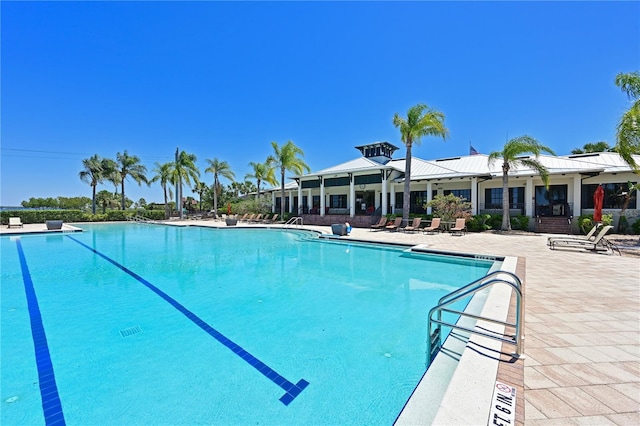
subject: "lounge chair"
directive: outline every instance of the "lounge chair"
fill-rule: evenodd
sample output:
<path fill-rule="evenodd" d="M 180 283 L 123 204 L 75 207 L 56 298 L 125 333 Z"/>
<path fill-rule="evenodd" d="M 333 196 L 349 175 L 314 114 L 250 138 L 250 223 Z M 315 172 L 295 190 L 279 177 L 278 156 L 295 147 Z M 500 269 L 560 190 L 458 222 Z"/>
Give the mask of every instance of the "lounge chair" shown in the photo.
<path fill-rule="evenodd" d="M 461 235 L 466 234 L 466 219 L 464 218 L 457 218 L 454 226 L 450 229 L 451 235 Z"/>
<path fill-rule="evenodd" d="M 548 237 L 547 241 L 547 245 L 551 245 L 551 241 L 561 239 L 568 240 L 568 239 L 584 241 L 593 241 L 595 238 L 595 233 L 599 226 L 597 223 L 586 235 L 582 236 L 575 235 L 573 236 L 552 236 Z"/>
<path fill-rule="evenodd" d="M 242 222 L 246 221 L 249 215 L 250 214 L 246 213 L 240 218 L 238 218 L 238 221 Z"/>
<path fill-rule="evenodd" d="M 403 230 L 405 233 L 408 232 L 414 232 L 419 229 L 420 224 L 421 222 L 421 218 L 417 217 L 419 218 L 414 218 L 414 219 L 411 225 L 406 226 Z"/>
<path fill-rule="evenodd" d="M 386 226 L 387 220 L 386 216 L 382 216 L 378 222 L 374 224 L 371 225 L 370 230 L 380 230 L 384 228 Z"/>
<path fill-rule="evenodd" d="M 241 221 L 247 222 L 247 223 L 252 221 L 256 216 L 256 214 L 251 214 L 247 217 L 242 219 L 244 220 Z"/>
<path fill-rule="evenodd" d="M 277 219 L 278 215 L 276 212 L 270 219 L 268 216 L 264 218 L 262 222 L 267 224 L 272 223 L 274 223 Z"/>
<path fill-rule="evenodd" d="M 396 217 L 393 223 L 384 227 L 388 231 L 397 231 L 402 222 L 402 217 Z"/>
<path fill-rule="evenodd" d="M 580 248 L 593 251 L 600 251 L 617 250 L 617 247 L 616 247 L 604 238 L 605 234 L 610 231 L 613 227 L 609 225 L 602 227 L 596 236 L 593 240 L 580 240 L 573 238 L 558 238 L 550 241 L 550 248 L 553 250 L 559 247 L 576 248 Z"/>
<path fill-rule="evenodd" d="M 441 218 L 437 217 L 433 218 L 430 225 L 424 228 L 423 229 L 423 234 L 431 233 L 436 232 L 440 232 L 441 230 Z"/>
<path fill-rule="evenodd" d="M 249 222 L 254 223 L 258 223 L 262 221 L 263 215 L 264 214 L 258 214 L 255 218 L 248 221 Z"/>
<path fill-rule="evenodd" d="M 9 219 L 8 228 L 14 227 L 18 227 L 22 228 L 23 226 L 22 222 L 20 217 L 10 217 Z"/>

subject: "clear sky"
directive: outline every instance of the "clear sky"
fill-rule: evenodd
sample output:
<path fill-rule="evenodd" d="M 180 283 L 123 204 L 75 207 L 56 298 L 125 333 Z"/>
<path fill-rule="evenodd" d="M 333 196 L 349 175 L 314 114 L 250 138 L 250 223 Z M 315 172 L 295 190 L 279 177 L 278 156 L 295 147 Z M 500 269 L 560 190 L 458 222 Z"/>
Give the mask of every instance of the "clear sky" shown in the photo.
<path fill-rule="evenodd" d="M 140 157 L 151 173 L 155 162 L 170 161 L 177 147 L 197 156 L 201 171 L 214 156 L 229 163 L 240 181 L 249 171 L 248 162 L 263 162 L 272 151 L 270 143 L 291 141 L 304 150 L 306 163 L 315 171 L 359 157 L 356 145 L 385 140 L 400 147 L 393 158 L 402 158 L 406 152 L 391 118 L 396 112 L 405 115 L 409 107 L 421 102 L 445 113 L 450 139 L 425 138 L 413 151 L 415 157 L 431 159 L 468 154 L 470 144 L 482 154 L 500 149 L 508 137 L 529 134 L 562 155 L 589 142 L 605 141 L 614 146 L 616 121 L 630 103 L 614 82 L 616 73 L 640 70 L 640 2 L 19 2 L 1 1 L 1 206 L 17 205 L 31 197 L 91 196 L 91 187 L 79 179 L 83 159 L 95 154 L 112 158 L 125 150 Z M 124 191 L 131 200 L 163 201 L 159 184 L 146 188 L 127 181 Z M 204 183 L 211 184 L 214 177 L 203 173 Z M 114 190 L 108 183 L 97 188 Z"/>

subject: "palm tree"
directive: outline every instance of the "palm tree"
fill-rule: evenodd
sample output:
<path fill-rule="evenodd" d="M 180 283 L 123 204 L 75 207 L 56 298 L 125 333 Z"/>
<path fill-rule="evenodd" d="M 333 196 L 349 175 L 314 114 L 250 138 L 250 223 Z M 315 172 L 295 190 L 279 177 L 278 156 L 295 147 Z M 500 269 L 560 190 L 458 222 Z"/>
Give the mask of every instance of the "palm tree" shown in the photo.
<path fill-rule="evenodd" d="M 260 185 L 262 181 L 269 183 L 274 186 L 276 185 L 276 181 L 274 173 L 274 169 L 266 163 L 260 163 L 250 162 L 249 165 L 252 169 L 253 173 L 246 174 L 245 179 L 255 179 L 257 183 L 257 189 L 256 200 L 258 200 L 260 195 Z"/>
<path fill-rule="evenodd" d="M 405 169 L 403 199 L 403 221 L 407 222 L 409 217 L 410 203 L 410 187 L 411 175 L 412 147 L 414 143 L 419 144 L 422 137 L 429 136 L 435 136 L 442 137 L 444 141 L 448 136 L 448 130 L 444 124 L 444 114 L 423 104 L 417 104 L 409 109 L 406 118 L 402 117 L 397 113 L 393 116 L 393 125 L 401 131 L 401 139 L 406 147 Z"/>
<path fill-rule="evenodd" d="M 191 185 L 191 180 L 198 183 L 200 172 L 195 163 L 197 161 L 197 157 L 193 154 L 189 154 L 184 151 L 178 152 L 178 149 L 176 152 L 176 160 L 172 163 L 171 176 L 171 180 L 176 187 L 178 198 L 177 208 L 181 219 L 184 217 L 183 211 L 182 190 L 182 185 L 183 181 L 189 185 Z"/>
<path fill-rule="evenodd" d="M 135 156 L 130 156 L 125 149 L 124 153 L 117 153 L 117 161 L 121 187 L 121 209 L 125 211 L 125 190 L 124 185 L 128 177 L 130 177 L 140 185 L 143 183 L 149 184 L 146 174 L 147 170 L 145 166 L 140 163 L 139 157 Z"/>
<path fill-rule="evenodd" d="M 96 215 L 96 189 L 98 184 L 104 179 L 102 159 L 98 155 L 94 155 L 89 158 L 81 161 L 85 169 L 79 172 L 79 176 L 82 181 L 88 183 L 92 188 L 92 213 Z"/>
<path fill-rule="evenodd" d="M 510 170 L 522 166 L 530 168 L 536 171 L 540 176 L 545 186 L 548 187 L 548 172 L 546 168 L 538 159 L 539 155 L 544 152 L 554 155 L 556 154 L 548 147 L 539 143 L 537 140 L 529 136 L 525 135 L 508 140 L 501 151 L 495 151 L 489 154 L 488 159 L 489 166 L 499 159 L 502 159 L 503 183 L 502 203 L 503 207 L 502 231 L 511 231 L 509 212 L 508 174 Z M 522 156 L 528 153 L 534 154 L 535 158 L 524 157 Z"/>
<path fill-rule="evenodd" d="M 218 197 L 220 190 L 220 186 L 219 177 L 223 177 L 229 180 L 233 181 L 235 177 L 235 173 L 231 169 L 229 164 L 225 161 L 219 161 L 216 157 L 212 160 L 208 159 L 206 160 L 209 165 L 210 166 L 205 169 L 205 173 L 212 173 L 214 177 L 213 187 L 214 203 L 213 208 L 215 217 L 217 217 L 217 205 Z"/>
<path fill-rule="evenodd" d="M 118 205 L 117 196 L 106 190 L 102 190 L 97 193 L 96 198 L 97 202 L 102 208 L 102 213 L 105 214 L 107 207 L 113 207 Z"/>
<path fill-rule="evenodd" d="M 202 211 L 202 197 L 204 192 L 206 192 L 208 188 L 206 184 L 200 181 L 196 181 L 194 186 L 193 188 L 193 192 L 199 194 L 199 210 Z"/>
<path fill-rule="evenodd" d="M 271 143 L 275 154 L 269 156 L 266 161 L 268 168 L 272 169 L 272 174 L 274 168 L 280 169 L 281 179 L 281 208 L 280 214 L 283 218 L 285 214 L 285 171 L 289 171 L 297 175 L 301 175 L 305 171 L 310 172 L 310 167 L 297 155 L 304 156 L 303 150 L 295 145 L 290 139 L 284 145 L 280 146 L 274 141 Z"/>
<path fill-rule="evenodd" d="M 173 196 L 171 189 L 168 184 L 172 183 L 172 173 L 171 175 L 173 164 L 169 162 L 161 164 L 156 161 L 153 171 L 155 174 L 150 183 L 157 181 L 159 181 L 162 187 L 163 191 L 164 199 L 165 219 L 168 219 L 170 215 L 168 200 L 170 198 Z"/>
<path fill-rule="evenodd" d="M 121 178 L 117 163 L 112 159 L 108 158 L 104 158 L 102 161 L 103 177 L 114 185 L 114 194 L 118 194 L 118 187 L 121 183 Z"/>
<path fill-rule="evenodd" d="M 617 143 L 615 149 L 625 161 L 631 166 L 635 173 L 640 173 L 640 165 L 637 164 L 633 156 L 640 154 L 640 73 L 636 71 L 631 73 L 619 73 L 616 77 L 615 83 L 624 92 L 633 103 L 629 109 L 623 114 L 617 126 Z"/>
<path fill-rule="evenodd" d="M 583 148 L 578 148 L 571 150 L 571 154 L 598 153 L 596 152 L 612 152 L 612 149 L 606 141 L 601 141 L 593 143 L 588 143 L 583 146 Z"/>

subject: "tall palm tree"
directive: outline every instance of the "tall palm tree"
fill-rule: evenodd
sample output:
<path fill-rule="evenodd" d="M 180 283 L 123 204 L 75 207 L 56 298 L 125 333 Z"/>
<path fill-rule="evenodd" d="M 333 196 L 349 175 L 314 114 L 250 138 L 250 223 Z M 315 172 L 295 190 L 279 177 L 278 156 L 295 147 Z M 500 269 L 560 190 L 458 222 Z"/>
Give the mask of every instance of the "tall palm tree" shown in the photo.
<path fill-rule="evenodd" d="M 176 187 L 178 198 L 177 208 L 181 219 L 184 217 L 183 210 L 183 202 L 182 183 L 184 182 L 191 186 L 191 181 L 196 182 L 199 180 L 200 172 L 195 163 L 198 159 L 194 154 L 190 154 L 184 151 L 178 152 L 178 149 L 176 152 L 176 158 L 172 165 L 171 173 L 172 177 L 171 180 Z"/>
<path fill-rule="evenodd" d="M 419 144 L 422 137 L 429 136 L 433 136 L 442 137 L 444 141 L 448 136 L 448 130 L 445 126 L 444 121 L 445 117 L 443 113 L 431 108 L 421 103 L 414 106 L 409 109 L 406 118 L 402 117 L 397 113 L 393 116 L 393 125 L 400 130 L 402 141 L 406 147 L 405 169 L 403 199 L 403 221 L 407 222 L 409 217 L 410 205 L 411 161 L 412 163 L 412 147 L 414 143 Z"/>
<path fill-rule="evenodd" d="M 640 173 L 640 166 L 632 156 L 640 154 L 640 73 L 636 71 L 631 73 L 621 73 L 616 76 L 615 84 L 620 87 L 622 91 L 626 93 L 629 99 L 633 102 L 631 106 L 622 116 L 617 126 L 617 139 L 616 150 L 620 155 L 633 169 L 635 173 Z"/>
<path fill-rule="evenodd" d="M 266 163 L 262 163 L 250 162 L 249 165 L 252 169 L 253 173 L 246 174 L 245 179 L 255 179 L 257 183 L 257 189 L 256 200 L 258 200 L 260 195 L 260 186 L 263 181 L 275 186 L 276 182 L 274 171 L 275 170 Z"/>
<path fill-rule="evenodd" d="M 193 192 L 199 194 L 199 210 L 202 211 L 202 199 L 203 193 L 207 191 L 208 188 L 206 184 L 200 181 L 196 181 L 193 188 Z"/>
<path fill-rule="evenodd" d="M 121 209 L 125 211 L 125 182 L 129 176 L 140 185 L 144 182 L 145 184 L 149 184 L 146 174 L 147 170 L 145 166 L 141 164 L 139 157 L 129 155 L 125 149 L 124 153 L 117 153 L 117 162 L 119 171 L 121 187 Z"/>
<path fill-rule="evenodd" d="M 281 177 L 281 203 L 280 214 L 283 218 L 285 214 L 285 172 L 289 171 L 297 175 L 301 175 L 305 171 L 310 172 L 310 168 L 300 157 L 304 156 L 303 150 L 295 145 L 290 139 L 280 147 L 274 140 L 271 144 L 275 152 L 267 158 L 266 163 L 270 169 L 279 169 Z"/>
<path fill-rule="evenodd" d="M 214 160 L 208 159 L 206 160 L 209 165 L 210 166 L 205 169 L 205 173 L 209 173 L 213 174 L 214 178 L 213 186 L 214 204 L 213 206 L 214 214 L 217 218 L 217 208 L 218 196 L 220 192 L 220 186 L 219 177 L 223 177 L 229 180 L 233 181 L 235 177 L 235 173 L 231 169 L 229 164 L 225 161 L 220 161 L 216 158 L 212 159 Z"/>
<path fill-rule="evenodd" d="M 487 162 L 491 165 L 501 158 L 503 175 L 502 180 L 503 184 L 502 195 L 503 212 L 502 225 L 501 230 L 510 232 L 511 228 L 509 213 L 509 195 L 508 174 L 510 170 L 523 166 L 533 169 L 541 178 L 545 186 L 548 187 L 548 172 L 546 168 L 538 159 L 539 155 L 544 152 L 555 155 L 552 149 L 541 144 L 535 139 L 529 136 L 525 135 L 508 140 L 501 151 L 495 151 L 489 154 Z M 533 154 L 535 158 L 523 157 L 523 155 L 529 153 Z"/>
<path fill-rule="evenodd" d="M 103 175 L 104 179 L 110 182 L 114 185 L 114 194 L 118 194 L 118 187 L 121 183 L 121 178 L 120 173 L 118 169 L 118 165 L 115 160 L 108 158 L 103 158 L 102 161 Z"/>
<path fill-rule="evenodd" d="M 82 181 L 88 183 L 92 188 L 92 213 L 96 215 L 96 189 L 98 184 L 104 179 L 102 159 L 98 155 L 94 155 L 89 158 L 81 160 L 85 170 L 79 171 L 79 176 Z"/>
<path fill-rule="evenodd" d="M 170 215 L 168 200 L 170 198 L 173 196 L 171 189 L 168 185 L 172 183 L 172 173 L 171 175 L 173 164 L 169 162 L 161 164 L 156 161 L 153 171 L 154 175 L 150 182 L 151 183 L 159 181 L 163 189 L 164 201 L 165 219 L 169 219 Z"/>

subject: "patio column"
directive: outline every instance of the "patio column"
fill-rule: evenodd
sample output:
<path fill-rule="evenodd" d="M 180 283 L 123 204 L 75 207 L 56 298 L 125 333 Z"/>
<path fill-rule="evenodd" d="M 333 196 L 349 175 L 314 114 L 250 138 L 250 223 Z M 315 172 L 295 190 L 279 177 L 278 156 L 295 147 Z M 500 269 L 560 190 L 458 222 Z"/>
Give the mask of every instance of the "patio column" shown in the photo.
<path fill-rule="evenodd" d="M 577 219 L 581 214 L 581 188 L 582 184 L 581 177 L 582 176 L 578 175 L 574 177 L 573 184 L 573 206 L 572 213 L 573 217 Z"/>
<path fill-rule="evenodd" d="M 293 191 L 289 191 L 289 213 L 292 213 L 293 211 L 294 192 Z"/>
<path fill-rule="evenodd" d="M 387 174 L 385 170 L 382 170 L 382 191 L 381 204 L 382 202 L 381 208 L 381 212 L 382 216 L 386 216 L 387 214 L 388 207 L 387 184 Z M 378 202 L 376 199 L 376 203 Z"/>
<path fill-rule="evenodd" d="M 525 215 L 531 217 L 535 217 L 534 208 L 534 198 L 533 179 L 532 177 L 528 177 L 525 182 L 525 192 L 524 196 L 525 206 Z"/>
<path fill-rule="evenodd" d="M 477 215 L 478 213 L 478 185 L 477 181 L 478 181 L 477 177 L 472 177 L 471 180 L 471 214 L 473 215 Z"/>
<path fill-rule="evenodd" d="M 296 214 L 299 215 L 301 215 L 302 214 L 304 210 L 303 201 L 303 193 L 302 186 L 301 182 L 299 182 L 298 189 L 298 210 Z"/>
<path fill-rule="evenodd" d="M 320 178 L 320 216 L 325 216 L 325 190 L 324 183 L 322 178 Z"/>
<path fill-rule="evenodd" d="M 391 205 L 391 214 L 395 214 L 395 185 L 392 183 L 391 182 L 390 195 L 391 201 L 390 199 Z"/>
<path fill-rule="evenodd" d="M 350 183 L 349 198 L 350 212 L 350 216 L 352 219 L 355 215 L 355 191 L 354 178 L 353 174 L 349 174 Z"/>
<path fill-rule="evenodd" d="M 429 181 L 427 183 L 427 202 L 430 202 L 432 199 L 432 183 L 433 182 Z M 432 207 L 428 206 L 426 212 L 428 214 L 432 214 Z"/>

